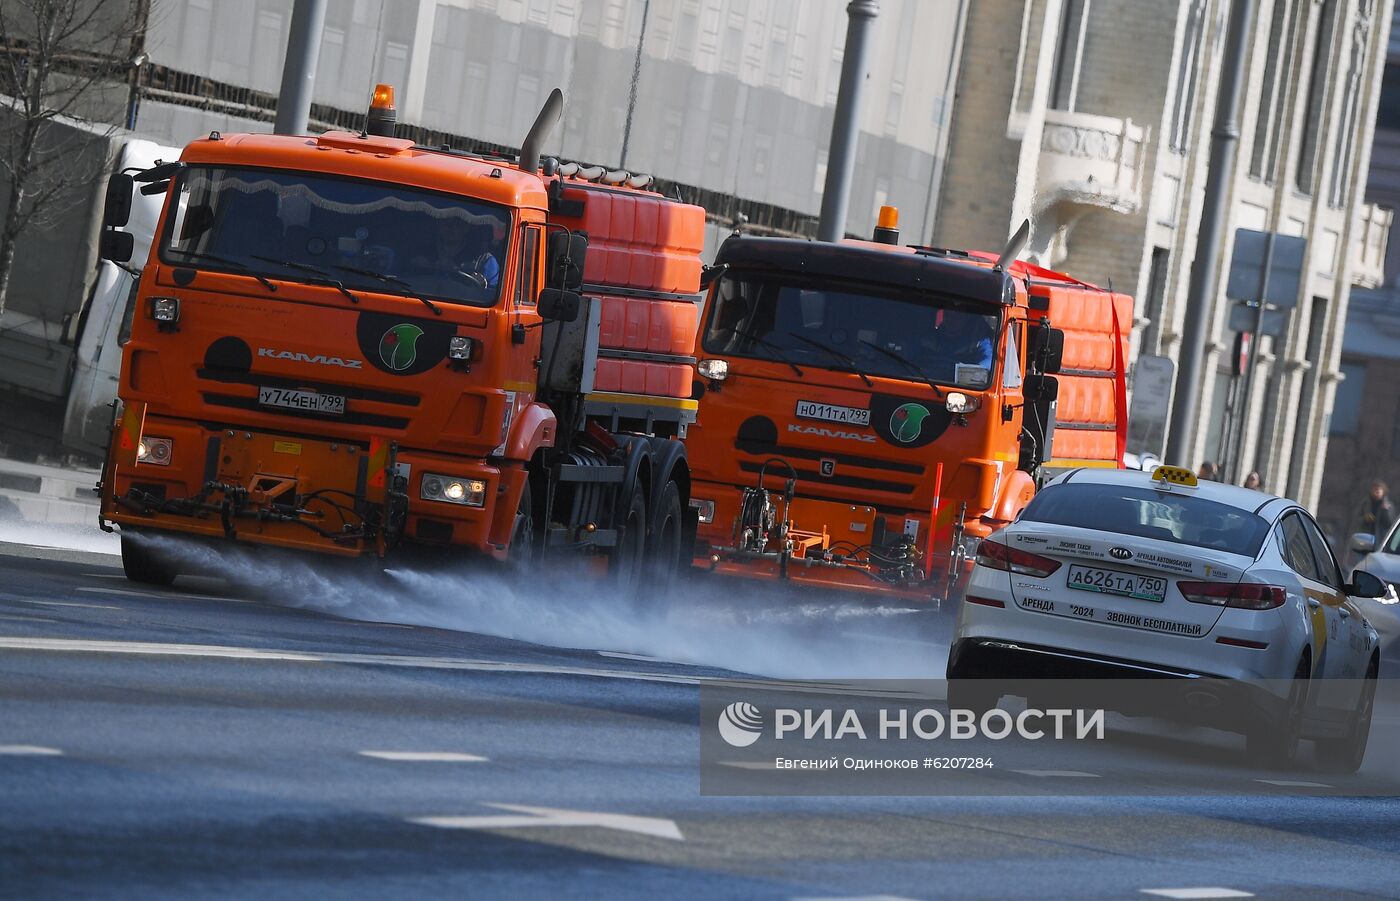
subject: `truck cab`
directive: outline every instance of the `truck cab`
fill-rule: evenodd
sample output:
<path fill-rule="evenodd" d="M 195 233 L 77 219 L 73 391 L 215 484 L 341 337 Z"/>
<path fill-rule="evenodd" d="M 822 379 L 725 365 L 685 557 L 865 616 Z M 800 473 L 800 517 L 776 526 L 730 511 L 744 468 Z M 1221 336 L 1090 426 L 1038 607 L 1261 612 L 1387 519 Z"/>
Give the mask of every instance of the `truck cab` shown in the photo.
<path fill-rule="evenodd" d="M 591 263 L 583 226 L 592 208 L 669 203 L 699 244 L 703 213 L 599 172 L 566 175 L 536 150 L 563 103 L 555 91 L 517 160 L 419 146 L 385 128 L 307 136 L 213 134 L 186 146 L 179 162 L 139 174 L 135 181 L 167 196 L 152 253 L 142 274 L 135 320 L 124 353 L 119 394 L 122 405 L 102 482 L 102 522 L 121 527 L 128 575 L 146 582 L 174 578 L 141 535 L 164 533 L 348 556 L 386 555 L 403 543 L 435 545 L 494 560 L 527 559 L 537 550 L 555 546 L 626 556 L 625 568 L 637 572 L 645 555 L 679 539 L 687 485 L 681 434 L 695 404 L 644 384 L 630 391 L 598 391 L 599 293 L 632 276 L 634 258 L 689 257 L 690 291 L 698 289 L 698 247 L 648 234 L 605 234 Z"/>
<path fill-rule="evenodd" d="M 1064 310 L 1087 295 L 1109 300 L 1087 317 L 1100 331 L 1114 295 L 1050 272 L 981 255 L 871 241 L 830 243 L 735 235 L 717 254 L 697 339 L 699 415 L 687 441 L 695 470 L 691 502 L 700 518 L 692 565 L 719 574 L 865 592 L 929 603 L 947 595 L 979 539 L 1014 517 L 1033 495 L 1041 470 L 1052 458 L 1064 331 L 1052 325 L 1052 299 Z M 1121 347 L 1102 374 L 1110 387 L 1122 370 Z M 1117 432 L 1122 405 L 1115 396 L 1104 426 Z M 1113 447 L 1091 464 L 1117 465 Z"/>

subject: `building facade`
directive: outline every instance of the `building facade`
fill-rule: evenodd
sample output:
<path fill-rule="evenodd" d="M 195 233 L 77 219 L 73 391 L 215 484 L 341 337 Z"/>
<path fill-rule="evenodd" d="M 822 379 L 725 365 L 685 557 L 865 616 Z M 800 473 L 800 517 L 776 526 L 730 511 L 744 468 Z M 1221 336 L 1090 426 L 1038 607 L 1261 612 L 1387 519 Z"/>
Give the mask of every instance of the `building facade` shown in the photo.
<path fill-rule="evenodd" d="M 1229 0 L 1007 0 L 973 6 L 968 16 L 934 243 L 997 247 L 1024 217 L 1035 223 L 1028 255 L 1087 280 L 1134 292 L 1138 305 L 1133 330 L 1134 356 L 1179 356 L 1202 204 Z M 1362 198 L 1391 11 L 1381 0 L 1278 0 L 1256 4 L 1218 285 L 1211 285 L 1201 411 L 1184 465 L 1223 460 L 1234 479 L 1258 468 L 1266 488 L 1313 505 L 1318 500 L 1348 298 L 1352 284 L 1379 284 L 1391 215 Z M 1225 289 L 1235 229 L 1271 230 L 1307 239 L 1298 296 L 1281 338 L 1262 338 L 1253 398 L 1243 399 Z M 1129 450 L 1162 453 L 1160 438 Z"/>
<path fill-rule="evenodd" d="M 1336 536 L 1343 538 L 1354 528 L 1354 512 L 1373 481 L 1379 478 L 1389 484 L 1393 497 L 1400 494 L 1400 242 L 1393 242 L 1386 257 L 1384 285 L 1354 292 L 1348 306 L 1334 406 L 1328 422 L 1329 441 L 1318 512 L 1323 524 Z M 1391 209 L 1400 208 L 1400 19 L 1393 16 L 1375 127 L 1375 136 L 1366 193 L 1369 201 Z"/>
<path fill-rule="evenodd" d="M 565 118 L 545 150 L 562 158 L 630 169 L 709 193 L 686 196 L 703 202 L 719 195 L 745 199 L 755 228 L 812 234 L 820 203 L 847 23 L 845 4 L 828 0 L 328 0 L 314 90 L 314 102 L 334 110 L 362 111 L 376 81 L 396 85 L 400 122 L 507 147 L 518 147 L 550 89 L 561 86 L 566 97 Z M 875 24 L 848 230 L 868 235 L 880 205 L 895 202 L 904 209 L 906 234 L 927 236 L 931 228 L 965 0 L 883 0 Z M 267 110 L 279 87 L 293 0 L 162 0 L 153 14 L 146 46 L 152 63 L 143 78 L 138 130 L 178 144 L 212 128 L 269 130 Z"/>

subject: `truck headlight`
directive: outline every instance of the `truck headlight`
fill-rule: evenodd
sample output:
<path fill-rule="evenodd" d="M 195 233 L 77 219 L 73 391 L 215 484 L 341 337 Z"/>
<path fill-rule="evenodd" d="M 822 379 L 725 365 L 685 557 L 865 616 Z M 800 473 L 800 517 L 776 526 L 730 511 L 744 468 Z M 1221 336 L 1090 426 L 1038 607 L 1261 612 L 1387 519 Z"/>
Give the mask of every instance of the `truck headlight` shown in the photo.
<path fill-rule="evenodd" d="M 689 503 L 690 507 L 695 508 L 698 513 L 698 521 L 701 523 L 712 523 L 714 519 L 715 509 L 715 504 L 713 500 L 691 499 Z"/>
<path fill-rule="evenodd" d="M 946 396 L 945 406 L 948 412 L 956 414 L 967 414 L 976 411 L 980 405 L 977 397 L 958 392 L 949 392 Z"/>
<path fill-rule="evenodd" d="M 425 500 L 429 500 L 465 506 L 482 507 L 484 503 L 487 484 L 484 480 L 462 478 L 441 474 L 425 473 L 422 478 L 420 489 L 420 497 Z"/>
<path fill-rule="evenodd" d="M 137 462 L 142 463 L 165 466 L 170 464 L 173 454 L 173 442 L 170 438 L 150 437 L 143 436 L 138 444 L 137 451 Z"/>
<path fill-rule="evenodd" d="M 148 310 L 150 318 L 156 321 L 166 323 L 173 323 L 178 322 L 180 313 L 180 303 L 178 299 L 173 297 L 153 297 L 148 299 Z"/>
<path fill-rule="evenodd" d="M 471 337 L 459 336 L 454 336 L 449 339 L 448 358 L 455 360 L 466 361 L 471 359 L 474 349 L 475 342 Z"/>

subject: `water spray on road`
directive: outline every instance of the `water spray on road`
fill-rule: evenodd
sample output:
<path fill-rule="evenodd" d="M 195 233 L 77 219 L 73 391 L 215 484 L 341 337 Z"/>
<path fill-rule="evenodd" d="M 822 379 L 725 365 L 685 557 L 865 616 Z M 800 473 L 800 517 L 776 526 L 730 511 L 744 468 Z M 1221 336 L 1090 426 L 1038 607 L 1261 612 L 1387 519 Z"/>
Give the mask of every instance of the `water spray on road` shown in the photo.
<path fill-rule="evenodd" d="M 933 635 L 936 616 L 924 611 L 875 606 L 843 598 L 800 599 L 794 592 L 686 577 L 662 598 L 629 601 L 610 591 L 600 577 L 563 565 L 531 575 L 525 583 L 488 564 L 426 568 L 396 568 L 375 572 L 363 561 L 311 561 L 239 547 L 214 548 L 162 537 L 151 539 L 184 570 L 223 577 L 271 603 L 308 609 L 346 618 L 466 631 L 561 648 L 618 652 L 771 677 L 801 679 L 942 678 L 947 651 L 946 639 Z"/>

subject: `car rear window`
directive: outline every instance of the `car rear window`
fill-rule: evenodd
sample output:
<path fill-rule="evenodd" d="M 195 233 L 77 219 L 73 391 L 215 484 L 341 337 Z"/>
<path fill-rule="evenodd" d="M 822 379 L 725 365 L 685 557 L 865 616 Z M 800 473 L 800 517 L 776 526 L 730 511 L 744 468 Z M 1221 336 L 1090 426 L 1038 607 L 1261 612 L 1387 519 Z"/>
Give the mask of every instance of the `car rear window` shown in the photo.
<path fill-rule="evenodd" d="M 1200 498 L 1187 490 L 1170 492 L 1110 484 L 1079 483 L 1050 486 L 1039 493 L 1025 509 L 1018 521 L 1045 523 L 1167 541 L 1181 544 L 1214 549 L 1256 557 L 1268 531 L 1268 522 L 1251 512 Z"/>

